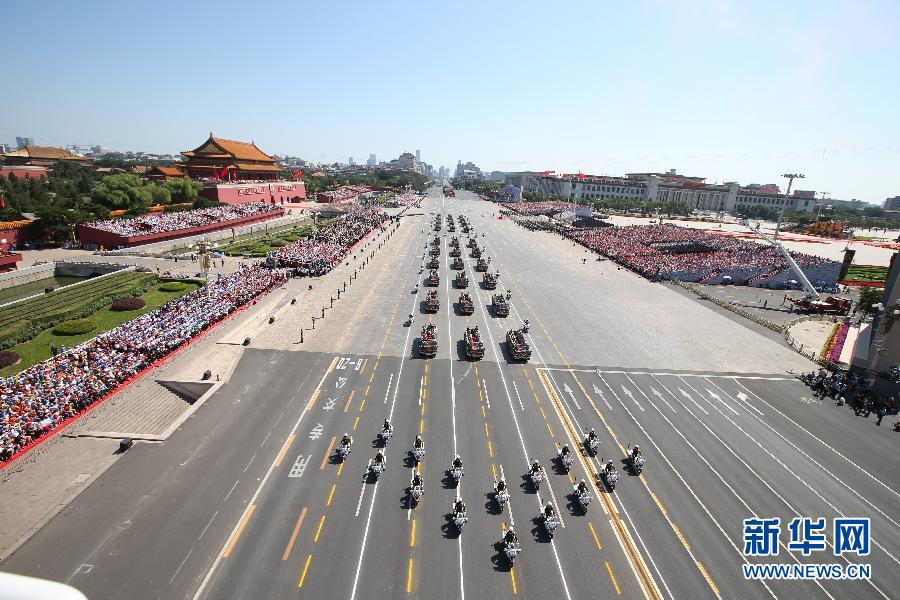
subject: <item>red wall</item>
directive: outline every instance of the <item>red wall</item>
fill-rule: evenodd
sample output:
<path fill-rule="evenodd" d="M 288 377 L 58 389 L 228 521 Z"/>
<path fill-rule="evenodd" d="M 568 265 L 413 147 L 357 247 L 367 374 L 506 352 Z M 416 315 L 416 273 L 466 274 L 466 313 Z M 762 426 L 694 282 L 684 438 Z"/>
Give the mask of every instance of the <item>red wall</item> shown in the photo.
<path fill-rule="evenodd" d="M 0 272 L 5 272 L 15 270 L 17 267 L 17 263 L 22 260 L 22 254 L 7 254 L 0 257 Z"/>
<path fill-rule="evenodd" d="M 78 238 L 84 244 L 94 244 L 108 248 L 129 247 L 168 240 L 255 223 L 268 220 L 282 216 L 285 212 L 281 209 L 274 211 L 233 220 L 220 222 L 202 226 L 139 236 L 126 237 L 110 232 L 91 228 L 84 225 L 78 225 Z"/>
<path fill-rule="evenodd" d="M 281 204 L 294 201 L 303 201 L 306 197 L 304 182 L 282 181 L 272 182 L 251 183 L 239 184 L 222 184 L 205 186 L 199 193 L 205 197 L 212 200 L 229 204 L 237 204 L 255 202 L 264 202 L 268 204 Z"/>
<path fill-rule="evenodd" d="M 7 177 L 12 172 L 19 180 L 29 178 L 39 179 L 47 176 L 47 169 L 42 167 L 28 167 L 30 168 L 10 166 L 11 167 L 0 167 L 0 175 Z"/>
<path fill-rule="evenodd" d="M 34 239 L 33 231 L 30 225 L 26 227 L 11 229 L 0 229 L 0 250 L 5 251 L 13 244 L 17 244 L 18 245 L 30 240 Z"/>

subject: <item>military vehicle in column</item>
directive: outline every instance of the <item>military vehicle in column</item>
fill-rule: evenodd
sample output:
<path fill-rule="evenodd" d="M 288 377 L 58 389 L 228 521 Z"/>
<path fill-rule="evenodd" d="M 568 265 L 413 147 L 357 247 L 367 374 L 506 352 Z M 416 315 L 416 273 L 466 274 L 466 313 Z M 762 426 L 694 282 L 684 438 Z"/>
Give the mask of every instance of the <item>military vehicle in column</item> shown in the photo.
<path fill-rule="evenodd" d="M 455 257 L 451 264 L 451 268 L 455 270 L 460 271 L 464 269 L 464 264 L 461 258 L 462 257 Z"/>
<path fill-rule="evenodd" d="M 478 258 L 475 268 L 475 271 L 480 272 L 487 272 L 488 268 L 488 261 L 484 258 Z"/>
<path fill-rule="evenodd" d="M 472 315 L 474 312 L 474 304 L 471 298 L 468 293 L 464 292 L 459 295 L 459 310 L 462 315 Z"/>
<path fill-rule="evenodd" d="M 434 358 L 436 355 L 438 346 L 436 338 L 435 324 L 429 324 L 422 327 L 419 343 L 419 354 L 425 358 Z"/>
<path fill-rule="evenodd" d="M 515 361 L 526 362 L 530 359 L 531 351 L 524 334 L 522 330 L 511 329 L 507 331 L 507 346 L 510 354 Z"/>
<path fill-rule="evenodd" d="M 505 317 L 509 316 L 510 310 L 505 298 L 502 294 L 494 294 L 492 297 L 492 306 L 495 317 Z"/>
<path fill-rule="evenodd" d="M 467 327 L 464 338 L 465 352 L 468 359 L 475 360 L 479 360 L 484 357 L 484 345 L 480 337 L 478 326 L 473 327 Z"/>
<path fill-rule="evenodd" d="M 485 289 L 491 290 L 496 289 L 497 285 L 498 276 L 487 272 L 485 272 L 483 278 L 483 285 Z"/>
<path fill-rule="evenodd" d="M 432 257 L 428 263 L 428 268 L 431 269 L 438 269 L 440 265 L 440 264 L 439 260 L 437 256 L 432 256 Z"/>
<path fill-rule="evenodd" d="M 461 271 L 456 274 L 455 282 L 458 289 L 463 289 L 467 288 L 469 283 L 467 278 L 465 272 Z"/>
<path fill-rule="evenodd" d="M 480 258 L 482 255 L 482 251 L 476 244 L 472 249 L 472 250 L 471 254 L 472 258 Z"/>
<path fill-rule="evenodd" d="M 439 276 L 437 270 L 431 269 L 428 276 L 426 279 L 426 284 L 430 286 L 437 287 L 439 284 Z"/>
<path fill-rule="evenodd" d="M 440 308 L 440 304 L 438 296 L 438 292 L 436 290 L 432 290 L 428 292 L 425 303 L 425 308 L 426 312 L 434 313 L 438 312 Z"/>

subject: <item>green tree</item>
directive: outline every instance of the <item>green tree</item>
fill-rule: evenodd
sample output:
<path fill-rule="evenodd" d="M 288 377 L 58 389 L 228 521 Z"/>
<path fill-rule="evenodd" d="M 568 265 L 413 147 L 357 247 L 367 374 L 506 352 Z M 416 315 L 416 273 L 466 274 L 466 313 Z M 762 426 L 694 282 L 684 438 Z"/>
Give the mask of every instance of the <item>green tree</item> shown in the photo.
<path fill-rule="evenodd" d="M 194 181 L 187 176 L 182 178 L 174 178 L 168 179 L 163 183 L 163 187 L 169 191 L 172 203 L 193 203 L 198 197 L 202 184 Z"/>
<path fill-rule="evenodd" d="M 867 286 L 860 289 L 860 298 L 858 306 L 858 311 L 868 315 L 873 315 L 876 311 L 873 305 L 880 303 L 884 290 L 885 289 Z"/>
<path fill-rule="evenodd" d="M 153 205 L 168 205 L 171 201 L 171 194 L 168 188 L 154 184 L 148 184 L 146 187 L 150 194 Z"/>
<path fill-rule="evenodd" d="M 40 209 L 36 214 L 37 218 L 32 226 L 41 238 L 61 243 L 67 241 L 74 239 L 75 225 L 79 222 L 78 217 L 79 215 L 74 211 L 54 206 L 51 206 Z"/>
<path fill-rule="evenodd" d="M 114 210 L 128 210 L 134 212 L 145 212 L 152 202 L 155 185 L 145 186 L 141 178 L 132 174 L 118 173 L 104 177 L 100 184 L 91 190 L 91 197 L 93 201 Z"/>

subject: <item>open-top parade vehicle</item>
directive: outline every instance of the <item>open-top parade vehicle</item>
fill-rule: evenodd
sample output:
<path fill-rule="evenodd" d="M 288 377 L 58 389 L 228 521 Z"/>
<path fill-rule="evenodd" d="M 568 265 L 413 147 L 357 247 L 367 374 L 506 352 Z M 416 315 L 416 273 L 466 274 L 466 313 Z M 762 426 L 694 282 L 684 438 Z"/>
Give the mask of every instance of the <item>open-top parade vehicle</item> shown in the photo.
<path fill-rule="evenodd" d="M 449 225 L 448 226 L 448 231 L 451 232 L 455 232 L 456 230 L 456 228 L 452 221 L 451 221 Z"/>
<path fill-rule="evenodd" d="M 457 288 L 463 289 L 468 287 L 468 280 L 464 271 L 459 271 L 456 276 L 455 281 Z"/>
<path fill-rule="evenodd" d="M 432 240 L 431 245 L 436 247 L 441 245 L 441 242 L 439 237 L 436 237 Z"/>
<path fill-rule="evenodd" d="M 467 242 L 467 246 L 468 248 L 472 248 L 476 246 L 477 244 L 476 240 L 475 239 L 470 237 Z"/>
<path fill-rule="evenodd" d="M 457 256 L 453 261 L 451 264 L 451 268 L 455 270 L 460 270 L 464 269 L 464 264 L 461 258 Z"/>
<path fill-rule="evenodd" d="M 425 311 L 432 313 L 438 313 L 440 306 L 437 290 L 432 290 L 428 292 L 425 303 Z"/>
<path fill-rule="evenodd" d="M 457 236 L 453 236 L 450 241 L 451 246 L 458 247 L 459 247 L 460 242 L 458 237 Z"/>
<path fill-rule="evenodd" d="M 474 312 L 474 304 L 471 298 L 468 293 L 464 292 L 459 295 L 459 310 L 462 315 L 472 315 Z"/>
<path fill-rule="evenodd" d="M 488 264 L 487 260 L 483 258 L 479 258 L 474 269 L 478 272 L 487 272 L 488 268 Z"/>
<path fill-rule="evenodd" d="M 426 279 L 426 284 L 435 287 L 439 285 L 439 276 L 437 270 L 431 269 L 428 276 Z"/>
<path fill-rule="evenodd" d="M 435 357 L 437 352 L 437 342 L 436 338 L 435 325 L 430 323 L 422 328 L 419 344 L 419 352 L 422 357 L 429 358 Z"/>
<path fill-rule="evenodd" d="M 492 306 L 495 316 L 500 317 L 507 317 L 510 311 L 509 306 L 506 301 L 502 294 L 494 294 L 492 297 Z"/>
<path fill-rule="evenodd" d="M 490 273 L 485 272 L 483 279 L 483 284 L 485 289 L 491 290 L 496 289 L 497 283 L 497 276 Z"/>
<path fill-rule="evenodd" d="M 428 263 L 428 268 L 431 269 L 435 269 L 439 268 L 440 265 L 439 260 L 435 255 Z"/>
<path fill-rule="evenodd" d="M 461 251 L 459 247 L 457 246 L 452 246 L 450 251 L 449 254 L 451 257 L 461 257 Z"/>
<path fill-rule="evenodd" d="M 531 353 L 529 346 L 525 339 L 523 331 L 511 329 L 507 331 L 507 344 L 510 354 L 514 360 L 526 362 L 529 360 Z"/>
<path fill-rule="evenodd" d="M 464 341 L 466 356 L 470 359 L 477 360 L 484 357 L 484 345 L 481 340 L 477 325 L 474 327 L 467 327 L 465 334 Z"/>
<path fill-rule="evenodd" d="M 471 252 L 472 257 L 477 259 L 481 257 L 482 253 L 481 249 L 480 249 L 477 245 L 472 248 L 472 254 Z"/>
<path fill-rule="evenodd" d="M 441 252 L 440 246 L 435 246 L 431 248 L 429 252 L 431 256 L 439 256 Z"/>

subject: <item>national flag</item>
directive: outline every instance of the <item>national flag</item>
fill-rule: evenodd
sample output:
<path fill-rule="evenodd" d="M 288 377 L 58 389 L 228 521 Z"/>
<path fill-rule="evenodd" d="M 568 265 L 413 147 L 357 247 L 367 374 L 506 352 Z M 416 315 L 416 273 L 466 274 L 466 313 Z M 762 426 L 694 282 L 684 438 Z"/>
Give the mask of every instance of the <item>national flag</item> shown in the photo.
<path fill-rule="evenodd" d="M 0 209 L 5 209 L 6 205 L 4 196 L 0 196 Z"/>

